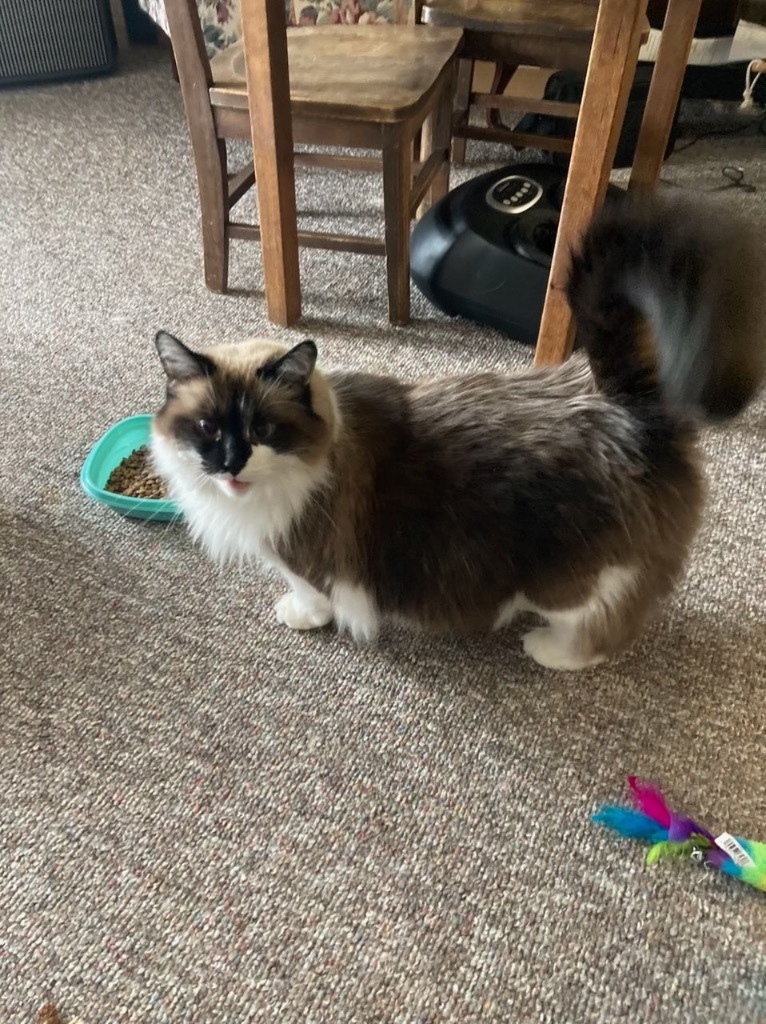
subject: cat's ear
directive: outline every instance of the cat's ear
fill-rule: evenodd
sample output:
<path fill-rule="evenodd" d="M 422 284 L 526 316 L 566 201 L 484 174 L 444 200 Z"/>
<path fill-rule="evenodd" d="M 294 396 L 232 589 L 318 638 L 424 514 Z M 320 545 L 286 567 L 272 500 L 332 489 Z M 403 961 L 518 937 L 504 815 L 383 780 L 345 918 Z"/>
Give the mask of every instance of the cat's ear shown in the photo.
<path fill-rule="evenodd" d="M 179 340 L 165 331 L 159 331 L 155 338 L 155 346 L 169 381 L 174 382 L 186 381 L 210 376 L 213 370 L 213 364 L 208 358 L 201 354 L 193 352 Z"/>
<path fill-rule="evenodd" d="M 317 348 L 314 342 L 310 340 L 305 340 L 297 345 L 276 361 L 267 365 L 264 369 L 265 375 L 277 380 L 281 383 L 290 386 L 303 388 L 307 385 L 316 364 L 317 356 Z"/>

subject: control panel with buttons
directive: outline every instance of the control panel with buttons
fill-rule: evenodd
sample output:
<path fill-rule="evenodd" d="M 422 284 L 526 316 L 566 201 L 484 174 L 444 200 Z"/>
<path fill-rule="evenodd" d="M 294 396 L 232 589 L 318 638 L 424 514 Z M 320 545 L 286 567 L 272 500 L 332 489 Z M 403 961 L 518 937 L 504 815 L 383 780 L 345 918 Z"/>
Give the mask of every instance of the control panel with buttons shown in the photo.
<path fill-rule="evenodd" d="M 492 186 L 486 194 L 486 199 L 491 207 L 507 214 L 516 215 L 529 210 L 540 198 L 543 194 L 543 189 L 538 182 L 520 175 L 512 175 L 503 178 Z"/>

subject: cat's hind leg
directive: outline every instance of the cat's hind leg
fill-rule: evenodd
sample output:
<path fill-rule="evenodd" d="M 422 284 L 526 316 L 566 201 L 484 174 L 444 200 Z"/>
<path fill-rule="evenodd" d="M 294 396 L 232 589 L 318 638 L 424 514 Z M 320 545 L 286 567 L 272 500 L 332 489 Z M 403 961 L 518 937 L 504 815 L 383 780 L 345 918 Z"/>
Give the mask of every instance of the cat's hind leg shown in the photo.
<path fill-rule="evenodd" d="M 591 595 L 582 605 L 571 609 L 551 611 L 540 608 L 536 609 L 550 622 L 547 626 L 538 627 L 525 634 L 523 641 L 525 652 L 542 666 L 557 670 L 576 671 L 597 665 L 623 650 L 634 640 L 642 625 L 652 602 L 647 588 L 642 585 L 636 570 L 624 567 L 609 567 L 600 573 Z"/>
<path fill-rule="evenodd" d="M 333 619 L 333 611 L 330 600 L 300 577 L 281 569 L 292 589 L 275 603 L 275 613 L 278 621 L 289 628 L 297 630 L 309 630 L 323 627 Z"/>
<path fill-rule="evenodd" d="M 535 628 L 527 632 L 522 639 L 525 652 L 541 666 L 555 670 L 570 671 L 577 671 L 600 664 L 607 659 L 607 654 L 595 650 L 585 643 L 582 636 L 583 630 L 579 623 L 560 622 L 553 616 L 551 624 Z"/>

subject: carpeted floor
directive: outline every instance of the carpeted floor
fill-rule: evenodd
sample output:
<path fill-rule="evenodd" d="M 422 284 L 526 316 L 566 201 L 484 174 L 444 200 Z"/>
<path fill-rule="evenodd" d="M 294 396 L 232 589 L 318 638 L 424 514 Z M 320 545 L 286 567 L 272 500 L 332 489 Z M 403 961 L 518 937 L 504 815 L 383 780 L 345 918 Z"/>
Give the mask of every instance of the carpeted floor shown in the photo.
<path fill-rule="evenodd" d="M 614 840 L 588 823 L 596 804 L 624 797 L 624 776 L 634 771 L 662 782 L 675 803 L 720 829 L 766 840 L 766 406 L 763 401 L 732 427 L 706 435 L 713 495 L 686 581 L 638 647 L 616 665 L 575 677 L 545 672 L 521 656 L 518 630 L 469 642 L 420 639 L 394 632 L 369 651 L 329 632 L 297 636 L 278 627 L 270 610 L 280 585 L 251 571 L 218 570 L 193 548 L 181 528 L 127 522 L 86 499 L 77 485 L 80 466 L 92 442 L 117 418 L 156 407 L 164 390 L 151 339 L 160 326 L 200 344 L 259 334 L 317 338 L 324 361 L 410 376 L 478 367 L 513 368 L 530 354 L 488 331 L 443 319 L 416 296 L 411 328 L 388 328 L 382 262 L 309 251 L 302 256 L 306 319 L 300 332 L 278 331 L 264 319 L 258 247 L 238 244 L 233 255 L 233 283 L 257 293 L 215 297 L 202 286 L 194 178 L 179 96 L 165 59 L 138 53 L 112 79 L 0 93 L 1 280 L 0 619 L 0 1021 L 27 1024 L 49 998 L 66 1024 L 234 1024 L 240 1022 L 359 1024 L 695 1022 L 702 1018 L 748 1024 L 766 1021 L 766 903 L 764 895 L 686 864 L 643 868 L 643 848 Z M 706 139 L 671 160 L 664 175 L 687 188 L 714 188 L 723 163 L 741 163 L 757 192 L 722 191 L 717 201 L 745 208 L 766 227 L 766 168 L 764 138 Z M 315 221 L 326 210 L 377 226 L 382 198 L 374 178 L 335 178 L 319 171 L 301 173 L 299 201 Z"/>

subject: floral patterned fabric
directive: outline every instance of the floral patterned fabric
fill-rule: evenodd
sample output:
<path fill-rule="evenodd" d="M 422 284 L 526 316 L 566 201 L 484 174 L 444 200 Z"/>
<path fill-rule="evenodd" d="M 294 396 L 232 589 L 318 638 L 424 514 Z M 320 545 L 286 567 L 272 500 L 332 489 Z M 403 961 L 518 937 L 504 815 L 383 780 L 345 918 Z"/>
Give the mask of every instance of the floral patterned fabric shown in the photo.
<path fill-rule="evenodd" d="M 289 26 L 331 25 L 389 23 L 405 23 L 408 17 L 412 0 L 312 0 L 285 0 L 286 21 Z M 239 0 L 196 0 L 207 51 L 210 58 L 237 42 L 241 36 Z M 163 0 L 139 0 L 139 4 L 152 20 L 168 35 L 169 31 Z"/>

